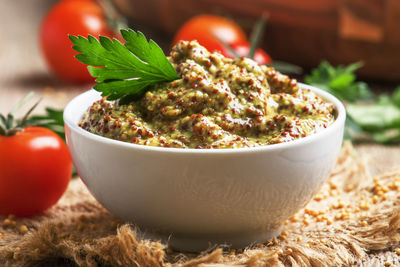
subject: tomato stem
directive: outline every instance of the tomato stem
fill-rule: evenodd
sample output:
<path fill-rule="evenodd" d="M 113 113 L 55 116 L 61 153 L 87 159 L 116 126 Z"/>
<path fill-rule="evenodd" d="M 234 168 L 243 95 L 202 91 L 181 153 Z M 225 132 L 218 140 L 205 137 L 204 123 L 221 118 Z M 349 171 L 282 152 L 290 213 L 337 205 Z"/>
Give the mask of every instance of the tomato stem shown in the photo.
<path fill-rule="evenodd" d="M 252 32 L 250 36 L 250 42 L 251 46 L 249 52 L 247 56 L 249 58 L 253 58 L 256 50 L 258 47 L 262 38 L 264 31 L 268 15 L 267 13 L 263 13 L 261 18 L 257 22 L 253 28 Z"/>
<path fill-rule="evenodd" d="M 213 36 L 226 48 L 226 49 L 230 51 L 235 58 L 239 58 L 240 56 L 234 49 L 231 45 L 222 39 L 220 38 L 216 35 Z"/>
<path fill-rule="evenodd" d="M 0 136 L 5 136 L 6 135 L 6 131 L 3 125 L 0 124 Z"/>
<path fill-rule="evenodd" d="M 14 117 L 12 113 L 8 114 L 7 118 L 7 122 L 6 126 L 9 130 L 11 128 L 14 122 Z"/>
<path fill-rule="evenodd" d="M 262 16 L 257 22 L 253 28 L 250 38 L 250 49 L 248 54 L 247 57 L 253 59 L 254 57 L 255 52 L 259 45 L 262 38 L 268 16 L 268 14 L 264 13 L 263 12 Z M 231 52 L 234 58 L 240 58 L 240 56 L 231 45 L 216 35 L 213 36 L 230 52 Z"/>
<path fill-rule="evenodd" d="M 27 119 L 33 111 L 38 105 L 41 102 L 42 98 L 41 98 L 28 110 L 27 114 L 26 112 L 25 114 L 21 120 L 18 124 L 18 125 L 23 127 Z"/>
<path fill-rule="evenodd" d="M 293 64 L 286 62 L 275 60 L 270 64 L 267 66 L 272 67 L 277 70 L 286 74 L 294 74 L 299 75 L 303 74 L 303 68 L 294 64 Z"/>
<path fill-rule="evenodd" d="M 15 105 L 10 113 L 11 114 L 15 115 L 16 112 L 23 106 L 33 97 L 35 93 L 32 91 L 30 92 L 26 95 Z"/>
<path fill-rule="evenodd" d="M 0 114 L 0 136 L 14 136 L 17 132 L 22 131 L 22 130 L 27 119 L 32 112 L 38 105 L 40 103 L 41 99 L 38 100 L 25 114 L 21 120 L 16 123 L 15 124 L 15 119 L 14 115 L 27 101 L 33 97 L 34 93 L 30 92 L 29 94 L 25 96 L 22 100 L 20 100 L 10 113 L 8 113 L 6 118 L 3 114 Z"/>
<path fill-rule="evenodd" d="M 98 4 L 100 5 L 104 12 L 104 14 L 108 27 L 113 30 L 114 33 L 118 34 L 120 31 L 120 29 L 124 29 L 128 28 L 128 24 L 127 20 L 117 9 L 113 1 L 109 0 L 97 0 Z"/>

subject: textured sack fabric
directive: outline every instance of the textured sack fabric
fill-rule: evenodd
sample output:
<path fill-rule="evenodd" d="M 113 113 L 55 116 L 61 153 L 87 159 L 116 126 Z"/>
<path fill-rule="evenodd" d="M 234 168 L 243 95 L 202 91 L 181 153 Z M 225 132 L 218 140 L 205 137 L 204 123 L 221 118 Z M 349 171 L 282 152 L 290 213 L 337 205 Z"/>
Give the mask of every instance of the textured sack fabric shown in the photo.
<path fill-rule="evenodd" d="M 357 155 L 350 144 L 346 143 L 343 148 L 339 160 L 328 181 L 309 204 L 286 222 L 282 234 L 278 237 L 244 249 L 232 250 L 215 247 L 201 254 L 183 254 L 171 251 L 168 246 L 159 242 L 139 239 L 136 235 L 134 225 L 127 224 L 112 215 L 103 208 L 90 195 L 81 181 L 77 179 L 72 181 L 66 193 L 57 205 L 42 215 L 30 218 L 0 217 L 2 223 L 0 229 L 0 266 L 191 266 L 347 266 L 355 264 L 374 267 L 374 263 L 364 261 L 370 252 L 394 250 L 400 243 L 400 170 L 395 170 L 376 176 L 369 175 L 371 167 L 363 161 L 363 157 Z M 400 263 L 398 258 L 394 257 L 387 265 Z"/>

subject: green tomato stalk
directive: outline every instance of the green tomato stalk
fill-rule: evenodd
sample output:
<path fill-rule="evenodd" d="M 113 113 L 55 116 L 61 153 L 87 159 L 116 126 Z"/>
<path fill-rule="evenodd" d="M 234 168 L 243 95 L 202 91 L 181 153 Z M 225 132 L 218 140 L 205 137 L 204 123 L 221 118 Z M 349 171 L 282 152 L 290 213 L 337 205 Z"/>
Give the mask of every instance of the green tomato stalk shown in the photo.
<path fill-rule="evenodd" d="M 18 132 L 22 130 L 29 116 L 32 112 L 38 105 L 40 103 L 41 99 L 34 104 L 25 114 L 21 120 L 17 121 L 15 119 L 15 113 L 27 102 L 33 97 L 34 93 L 32 92 L 27 95 L 19 102 L 17 104 L 10 113 L 7 114 L 7 116 L 0 114 L 0 135 L 8 137 L 13 136 Z"/>

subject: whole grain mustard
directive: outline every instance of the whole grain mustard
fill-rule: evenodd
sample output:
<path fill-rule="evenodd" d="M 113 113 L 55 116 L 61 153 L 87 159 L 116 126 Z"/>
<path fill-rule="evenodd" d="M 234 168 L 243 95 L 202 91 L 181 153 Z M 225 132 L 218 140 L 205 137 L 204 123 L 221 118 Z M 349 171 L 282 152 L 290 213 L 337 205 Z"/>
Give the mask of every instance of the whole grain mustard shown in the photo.
<path fill-rule="evenodd" d="M 182 41 L 173 47 L 169 59 L 181 79 L 151 87 L 141 99 L 128 105 L 121 105 L 116 101 L 108 101 L 104 98 L 94 103 L 85 114 L 79 124 L 84 129 L 95 134 L 121 141 L 144 145 L 166 147 L 208 149 L 253 147 L 292 141 L 315 133 L 329 126 L 335 119 L 334 106 L 319 97 L 309 90 L 299 88 L 296 80 L 282 74 L 267 66 L 260 65 L 248 58 L 229 59 L 218 53 L 211 53 L 194 41 Z"/>

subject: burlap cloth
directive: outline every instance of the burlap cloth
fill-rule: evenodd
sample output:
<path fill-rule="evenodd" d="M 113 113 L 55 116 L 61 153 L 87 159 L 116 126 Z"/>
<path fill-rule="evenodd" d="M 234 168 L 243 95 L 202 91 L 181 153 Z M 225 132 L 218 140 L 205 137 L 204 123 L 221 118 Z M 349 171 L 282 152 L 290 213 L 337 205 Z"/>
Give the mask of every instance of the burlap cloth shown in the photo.
<path fill-rule="evenodd" d="M 11 266 L 236 266 L 347 266 L 355 264 L 365 266 L 400 265 L 399 259 L 393 252 L 382 263 L 382 256 L 376 263 L 368 254 L 378 251 L 395 251 L 400 244 L 400 170 L 392 170 L 378 176 L 370 175 L 380 169 L 373 168 L 379 160 L 374 158 L 375 165 L 367 160 L 362 150 L 357 152 L 348 142 L 343 147 L 339 160 L 327 183 L 307 206 L 285 222 L 285 227 L 280 237 L 240 250 L 224 250 L 220 248 L 213 248 L 201 254 L 183 254 L 172 251 L 164 244 L 154 241 L 139 239 L 135 234 L 135 227 L 120 220 L 109 213 L 96 202 L 79 179 L 73 180 L 66 193 L 57 205 L 41 216 L 30 218 L 1 217 L 2 224 L 0 228 L 0 265 Z"/>

